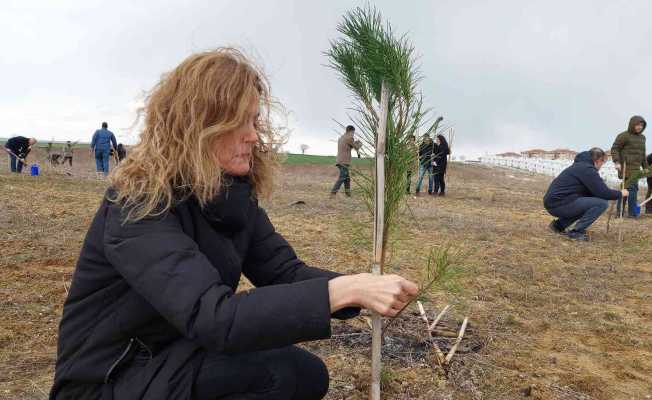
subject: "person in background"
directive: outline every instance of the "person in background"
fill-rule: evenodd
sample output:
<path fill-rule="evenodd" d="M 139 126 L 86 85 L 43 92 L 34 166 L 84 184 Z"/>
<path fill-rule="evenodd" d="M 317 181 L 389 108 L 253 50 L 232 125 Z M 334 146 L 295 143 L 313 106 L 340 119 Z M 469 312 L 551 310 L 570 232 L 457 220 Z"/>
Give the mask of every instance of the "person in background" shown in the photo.
<path fill-rule="evenodd" d="M 72 167 L 73 158 L 73 154 L 74 150 L 73 149 L 74 145 L 78 142 L 71 143 L 71 141 L 67 141 L 65 145 L 64 145 L 62 149 L 63 157 L 63 164 L 65 165 L 66 161 L 70 162 L 69 163 L 69 166 Z"/>
<path fill-rule="evenodd" d="M 418 155 L 419 159 L 419 173 L 415 190 L 415 194 L 419 196 L 423 179 L 425 174 L 428 173 L 428 194 L 432 194 L 433 186 L 432 166 L 432 162 L 434 147 L 434 143 L 427 133 L 422 136 L 422 141 L 419 147 Z"/>
<path fill-rule="evenodd" d="M 119 143 L 116 150 L 117 152 L 118 162 L 120 162 L 126 158 L 126 150 L 125 146 L 121 143 Z"/>
<path fill-rule="evenodd" d="M 6 152 L 9 154 L 10 162 L 10 171 L 16 173 L 22 173 L 23 166 L 25 165 L 25 160 L 27 156 L 31 151 L 31 147 L 37 143 L 36 138 L 28 138 L 21 136 L 11 137 L 6 143 L 4 147 Z"/>
<path fill-rule="evenodd" d="M 434 150 L 435 155 L 433 158 L 432 164 L 434 179 L 434 190 L 433 195 L 445 196 L 445 178 L 447 167 L 448 156 L 450 152 L 449 146 L 446 139 L 443 135 L 437 135 Z"/>
<path fill-rule="evenodd" d="M 572 240 L 588 241 L 589 239 L 586 229 L 598 219 L 608 207 L 608 200 L 618 200 L 629 195 L 627 190 L 615 190 L 609 189 L 600 176 L 599 171 L 605 161 L 605 152 L 601 149 L 596 147 L 578 154 L 572 165 L 564 170 L 552 181 L 544 198 L 544 206 L 548 213 L 557 218 L 550 223 L 549 227 L 554 233 L 564 234 L 569 227 L 575 222 L 574 228 L 567 232 L 567 236 Z"/>
<path fill-rule="evenodd" d="M 646 196 L 646 199 L 649 199 L 652 195 L 652 177 L 647 177 L 647 184 L 648 188 Z M 652 214 L 652 201 L 649 201 L 646 205 L 646 214 Z M 646 161 L 648 165 L 652 165 L 652 153 L 650 153 L 647 157 Z"/>
<path fill-rule="evenodd" d="M 642 168 L 647 168 L 646 153 L 646 139 L 643 133 L 646 127 L 646 121 L 640 116 L 634 116 L 630 119 L 627 131 L 623 132 L 617 136 L 611 149 L 612 159 L 621 179 L 627 181 Z M 628 213 L 629 218 L 636 218 L 635 208 L 637 204 L 638 185 L 638 181 L 633 181 L 628 184 L 629 197 L 627 195 Z M 621 203 L 624 203 L 624 199 L 618 202 L 618 216 L 620 216 Z M 622 175 L 625 170 L 625 176 Z"/>
<path fill-rule="evenodd" d="M 93 136 L 90 147 L 94 153 L 96 162 L 96 170 L 99 177 L 100 172 L 106 177 L 109 173 L 109 162 L 111 149 L 117 148 L 117 142 L 114 134 L 108 130 L 108 124 L 104 121 L 101 125 L 101 129 L 96 130 Z"/>
<path fill-rule="evenodd" d="M 409 135 L 407 139 L 408 143 L 408 147 L 411 154 L 414 160 L 414 164 L 410 159 L 411 165 L 409 169 L 408 168 L 406 179 L 407 177 L 407 185 L 406 191 L 408 194 L 411 193 L 411 180 L 413 172 L 413 168 L 418 171 L 418 148 L 416 144 L 416 135 Z"/>
<path fill-rule="evenodd" d="M 338 139 L 338 151 L 336 161 L 336 165 L 339 171 L 339 176 L 331 190 L 331 196 L 334 197 L 337 193 L 342 185 L 344 185 L 346 196 L 351 196 L 350 178 L 351 152 L 354 148 L 357 152 L 362 147 L 362 143 L 354 139 L 355 129 L 352 125 L 346 127 L 345 133 Z"/>

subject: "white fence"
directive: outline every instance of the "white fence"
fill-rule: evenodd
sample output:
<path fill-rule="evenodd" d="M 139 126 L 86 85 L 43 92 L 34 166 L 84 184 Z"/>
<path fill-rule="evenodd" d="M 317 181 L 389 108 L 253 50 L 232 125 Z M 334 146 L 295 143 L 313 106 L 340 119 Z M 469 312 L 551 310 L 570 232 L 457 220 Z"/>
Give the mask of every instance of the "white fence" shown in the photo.
<path fill-rule="evenodd" d="M 528 171 L 556 177 L 566 168 L 572 164 L 572 160 L 551 160 L 535 158 L 521 158 L 490 156 L 480 157 L 480 162 L 485 164 Z M 613 187 L 618 187 L 621 182 L 612 162 L 608 160 L 600 170 L 600 174 L 607 184 Z M 639 181 L 640 186 L 647 187 L 646 179 Z"/>

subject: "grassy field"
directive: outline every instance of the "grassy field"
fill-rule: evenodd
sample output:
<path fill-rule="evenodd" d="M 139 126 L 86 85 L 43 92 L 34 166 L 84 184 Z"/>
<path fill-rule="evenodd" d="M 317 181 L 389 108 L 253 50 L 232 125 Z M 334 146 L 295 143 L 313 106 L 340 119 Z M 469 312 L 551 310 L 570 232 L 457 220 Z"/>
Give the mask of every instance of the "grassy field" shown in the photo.
<path fill-rule="evenodd" d="M 383 377 L 384 399 L 556 399 L 649 399 L 652 394 L 652 218 L 614 223 L 609 234 L 605 233 L 606 217 L 593 226 L 591 243 L 573 243 L 546 230 L 550 218 L 542 208 L 542 196 L 550 178 L 506 170 L 452 163 L 447 198 L 411 197 L 401 223 L 397 228 L 399 240 L 392 243 L 389 271 L 420 281 L 429 249 L 450 245 L 468 254 L 463 262 L 464 272 L 453 291 L 433 290 L 422 299 L 430 317 L 448 303 L 453 306 L 443 324 L 453 332 L 466 315 L 471 327 L 451 365 L 443 368 L 435 364 L 422 322 L 412 309 L 387 331 Z M 91 158 L 83 151 L 72 170 L 46 169 L 41 177 L 8 175 L 4 158 L 0 167 L 0 310 L 0 399 L 45 399 L 53 376 L 58 322 L 81 243 L 105 189 L 104 182 L 92 180 Z M 307 263 L 346 273 L 369 271 L 371 221 L 357 191 L 350 197 L 329 198 L 328 191 L 338 174 L 333 161 L 292 156 L 279 172 L 274 196 L 262 202 L 277 228 Z M 348 322 L 333 322 L 333 338 L 305 345 L 324 359 L 332 373 L 329 399 L 365 399 L 369 381 L 369 329 L 364 315 Z M 446 329 L 434 339 L 445 352 L 452 342 Z M 617 232 L 622 226 L 625 242 L 617 242 Z"/>

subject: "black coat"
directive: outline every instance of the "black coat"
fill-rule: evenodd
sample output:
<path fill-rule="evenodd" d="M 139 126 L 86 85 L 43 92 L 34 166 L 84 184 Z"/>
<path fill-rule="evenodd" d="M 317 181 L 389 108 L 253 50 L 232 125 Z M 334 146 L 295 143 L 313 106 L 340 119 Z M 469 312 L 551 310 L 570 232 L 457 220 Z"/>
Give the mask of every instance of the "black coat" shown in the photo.
<path fill-rule="evenodd" d="M 426 167 L 430 165 L 433 156 L 434 144 L 431 140 L 430 143 L 422 142 L 419 147 L 419 161 L 420 165 Z"/>
<path fill-rule="evenodd" d="M 30 150 L 29 143 L 29 139 L 25 137 L 19 136 L 10 138 L 5 144 L 5 147 L 11 151 L 15 155 L 23 159 L 29 154 Z"/>
<path fill-rule="evenodd" d="M 235 180 L 228 190 L 202 209 L 194 197 L 181 201 L 163 216 L 124 224 L 124 209 L 104 199 L 90 227 L 78 261 L 60 325 L 56 370 L 51 399 L 96 398 L 98 391 L 110 387 L 101 383 L 109 382 L 121 393 L 120 400 L 141 399 L 189 399 L 197 367 L 206 351 L 222 352 L 231 354 L 274 348 L 330 336 L 330 315 L 328 280 L 339 274 L 305 266 L 282 236 L 276 233 L 265 212 L 251 195 L 249 183 Z M 135 343 L 152 354 L 147 366 L 137 377 L 125 377 L 121 373 L 128 365 Z M 245 275 L 257 288 L 235 294 L 241 275 Z M 343 309 L 334 317 L 343 318 L 355 316 L 359 309 Z"/>
<path fill-rule="evenodd" d="M 435 145 L 433 150 L 434 154 L 433 161 L 437 164 L 433 166 L 433 172 L 436 174 L 445 174 L 447 166 L 448 156 L 450 153 L 449 147 L 445 144 Z"/>
<path fill-rule="evenodd" d="M 589 152 L 585 151 L 578 154 L 573 164 L 564 170 L 552 181 L 544 198 L 544 207 L 548 210 L 569 204 L 578 198 L 583 197 L 596 197 L 607 200 L 618 200 L 621 196 L 620 190 L 612 190 L 605 184 L 596 168 Z"/>

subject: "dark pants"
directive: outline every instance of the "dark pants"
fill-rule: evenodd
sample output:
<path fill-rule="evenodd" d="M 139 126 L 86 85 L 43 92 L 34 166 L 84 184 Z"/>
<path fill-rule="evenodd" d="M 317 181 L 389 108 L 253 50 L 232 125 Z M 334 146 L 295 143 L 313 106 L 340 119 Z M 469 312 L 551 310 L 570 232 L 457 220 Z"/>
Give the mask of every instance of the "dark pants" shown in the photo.
<path fill-rule="evenodd" d="M 648 187 L 646 196 L 646 200 L 650 198 L 651 195 L 652 197 L 652 177 L 648 177 L 647 180 L 647 185 Z M 646 213 L 652 214 L 652 201 L 649 201 L 646 205 Z"/>
<path fill-rule="evenodd" d="M 445 174 L 442 172 L 435 172 L 434 177 L 434 193 L 445 193 Z"/>
<path fill-rule="evenodd" d="M 349 194 L 351 190 L 350 185 L 350 180 L 349 167 L 348 165 L 336 164 L 336 165 L 339 170 L 339 176 L 336 182 L 331 190 L 331 193 L 337 193 L 339 190 L 342 184 L 344 184 L 345 192 Z"/>
<path fill-rule="evenodd" d="M 637 181 L 626 188 L 629 192 L 629 196 L 627 197 L 628 215 L 631 216 L 635 216 L 635 212 L 634 210 L 637 203 L 637 197 L 639 186 Z M 621 207 L 621 203 L 626 199 L 622 199 L 617 202 L 617 213 L 620 217 Z"/>
<path fill-rule="evenodd" d="M 23 165 L 24 165 L 22 161 L 18 161 L 17 157 L 11 154 L 9 154 L 10 158 L 10 168 L 11 172 L 22 173 Z"/>
<path fill-rule="evenodd" d="M 72 166 L 72 156 L 65 156 L 63 160 L 62 164 L 65 164 L 66 161 L 68 161 L 70 166 Z"/>
<path fill-rule="evenodd" d="M 329 379 L 327 368 L 319 358 L 305 350 L 294 346 L 285 348 L 234 355 L 227 355 L 210 353 L 205 357 L 198 374 L 194 387 L 195 399 L 200 400 L 234 399 L 303 400 L 322 399 L 328 391 Z"/>
<path fill-rule="evenodd" d="M 606 200 L 594 197 L 580 197 L 569 204 L 547 210 L 552 216 L 558 217 L 557 227 L 563 231 L 575 223 L 574 231 L 581 232 L 585 232 L 588 227 L 592 224 L 604 213 L 608 206 L 608 201 Z"/>
<path fill-rule="evenodd" d="M 109 165 L 110 149 L 104 150 L 95 150 L 96 168 L 97 172 L 103 172 L 105 176 L 109 174 Z"/>

